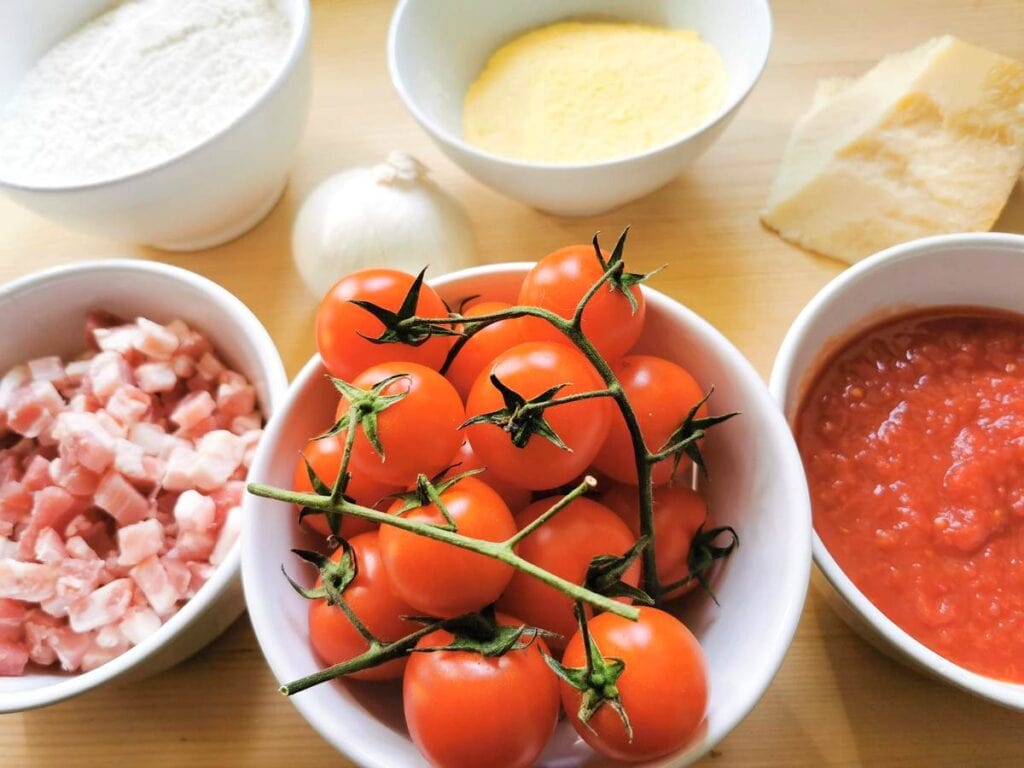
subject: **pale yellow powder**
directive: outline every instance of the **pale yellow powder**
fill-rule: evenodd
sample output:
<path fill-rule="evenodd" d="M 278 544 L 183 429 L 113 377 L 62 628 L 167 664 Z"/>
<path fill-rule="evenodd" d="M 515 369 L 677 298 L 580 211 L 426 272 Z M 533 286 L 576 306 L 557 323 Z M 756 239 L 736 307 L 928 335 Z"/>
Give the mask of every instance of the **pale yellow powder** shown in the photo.
<path fill-rule="evenodd" d="M 718 52 L 694 31 L 630 23 L 600 22 L 561 22 L 525 33 L 497 50 L 466 94 L 462 119 L 465 139 L 495 154 L 538 162 L 561 163 L 591 162 L 630 155 L 668 142 L 699 126 L 721 107 L 726 94 L 726 74 Z"/>

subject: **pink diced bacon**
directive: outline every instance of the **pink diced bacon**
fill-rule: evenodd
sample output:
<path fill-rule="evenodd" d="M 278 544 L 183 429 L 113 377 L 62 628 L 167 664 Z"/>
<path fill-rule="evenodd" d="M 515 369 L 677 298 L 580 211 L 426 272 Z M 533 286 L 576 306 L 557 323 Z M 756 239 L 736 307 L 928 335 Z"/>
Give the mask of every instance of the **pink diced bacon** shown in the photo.
<path fill-rule="evenodd" d="M 160 522 L 154 519 L 150 519 L 123 527 L 118 530 L 119 565 L 132 566 L 141 562 L 150 556 L 158 554 L 164 545 L 164 529 Z"/>
<path fill-rule="evenodd" d="M 182 400 L 170 415 L 170 420 L 182 430 L 188 430 L 200 422 L 212 416 L 216 408 L 216 403 L 208 391 L 203 390 L 191 393 Z"/>
<path fill-rule="evenodd" d="M 94 498 L 96 505 L 110 514 L 122 526 L 129 525 L 144 519 L 149 509 L 149 505 L 145 497 L 119 473 L 115 471 L 109 471 L 100 482 Z"/>
<path fill-rule="evenodd" d="M 107 625 L 123 618 L 132 600 L 133 587 L 131 579 L 121 578 L 110 582 L 71 604 L 68 608 L 69 626 L 78 634 Z"/>
<path fill-rule="evenodd" d="M 18 676 L 24 674 L 24 670 L 29 660 L 28 650 L 23 644 L 3 641 L 0 641 L 0 676 Z"/>
<path fill-rule="evenodd" d="M 164 361 L 170 360 L 180 344 L 178 337 L 171 331 L 164 327 L 145 318 L 138 318 L 136 322 L 137 332 L 134 342 L 134 347 L 151 359 Z"/>
<path fill-rule="evenodd" d="M 238 542 L 244 478 L 263 428 L 254 387 L 243 375 L 228 368 L 205 336 L 178 319 L 164 325 L 140 317 L 131 323 L 105 312 L 92 312 L 85 323 L 86 352 L 71 360 L 43 355 L 11 369 L 0 378 L 0 586 L 0 676 L 23 675 L 27 664 L 57 665 L 68 671 L 87 671 L 105 663 L 150 636 L 209 580 Z"/>

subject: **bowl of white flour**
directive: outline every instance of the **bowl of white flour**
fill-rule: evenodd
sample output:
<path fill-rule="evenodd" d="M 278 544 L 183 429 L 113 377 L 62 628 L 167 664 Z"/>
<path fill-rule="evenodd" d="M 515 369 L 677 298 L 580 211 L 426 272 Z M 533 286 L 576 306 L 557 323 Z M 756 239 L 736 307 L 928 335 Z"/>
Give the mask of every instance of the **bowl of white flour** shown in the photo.
<path fill-rule="evenodd" d="M 310 85 L 309 0 L 35 0 L 31 3 L 0 3 L 0 188 L 17 202 L 64 225 L 104 237 L 175 250 L 195 250 L 223 243 L 251 229 L 271 210 L 282 193 L 308 110 Z"/>

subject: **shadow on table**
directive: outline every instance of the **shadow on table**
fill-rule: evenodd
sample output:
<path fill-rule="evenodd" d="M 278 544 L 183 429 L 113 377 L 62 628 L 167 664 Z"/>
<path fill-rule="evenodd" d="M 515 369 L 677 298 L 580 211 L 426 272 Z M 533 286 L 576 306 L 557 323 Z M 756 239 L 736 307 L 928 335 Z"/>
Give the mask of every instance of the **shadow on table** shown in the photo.
<path fill-rule="evenodd" d="M 851 726 L 848 737 L 851 746 L 856 752 L 857 764 L 868 766 L 895 765 L 1007 765 L 1020 766 L 1024 760 L 1024 737 L 1020 737 L 1021 719 L 1019 714 L 977 698 L 915 671 L 877 650 L 846 626 L 835 612 L 823 605 L 817 616 L 826 655 L 831 666 L 836 688 L 835 694 Z M 812 589 L 822 589 L 823 578 L 816 572 Z"/>

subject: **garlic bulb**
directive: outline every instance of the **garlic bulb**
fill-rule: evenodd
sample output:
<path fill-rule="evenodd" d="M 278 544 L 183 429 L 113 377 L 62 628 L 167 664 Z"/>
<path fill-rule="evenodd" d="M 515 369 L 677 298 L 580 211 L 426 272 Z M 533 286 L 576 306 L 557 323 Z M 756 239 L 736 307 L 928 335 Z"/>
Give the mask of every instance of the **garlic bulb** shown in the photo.
<path fill-rule="evenodd" d="M 306 198 L 295 221 L 292 236 L 293 257 L 303 281 L 317 296 L 322 295 L 341 276 L 351 271 L 368 267 L 387 267 L 415 273 L 429 264 L 428 276 L 437 276 L 474 263 L 473 237 L 468 217 L 458 202 L 428 178 L 425 167 L 415 158 L 401 152 L 391 152 L 383 164 L 354 168 L 330 177 L 317 186 Z"/>

